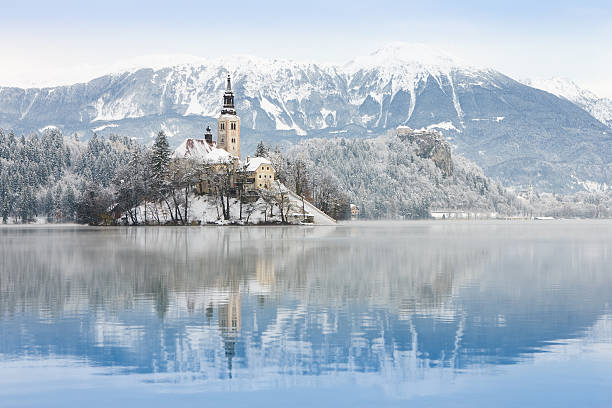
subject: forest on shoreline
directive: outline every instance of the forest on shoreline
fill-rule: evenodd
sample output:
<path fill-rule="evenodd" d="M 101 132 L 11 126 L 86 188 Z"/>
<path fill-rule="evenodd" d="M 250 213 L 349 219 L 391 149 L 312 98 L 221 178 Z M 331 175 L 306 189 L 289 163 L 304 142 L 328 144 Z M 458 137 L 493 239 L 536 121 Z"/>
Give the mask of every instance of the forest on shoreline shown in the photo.
<path fill-rule="evenodd" d="M 386 136 L 373 139 L 307 139 L 283 151 L 260 143 L 256 153 L 270 159 L 277 171 L 277 179 L 287 188 L 334 218 L 341 219 L 349 217 L 349 204 L 357 205 L 365 219 L 395 219 L 428 218 L 431 208 L 451 208 L 488 211 L 506 215 L 533 215 L 561 217 L 602 218 L 612 216 L 612 192 L 581 192 L 569 195 L 536 192 L 528 198 L 521 198 L 485 176 L 480 168 L 459 156 L 453 155 L 453 176 L 445 176 L 430 159 L 419 157 L 416 146 L 394 137 Z M 189 209 L 195 185 L 203 176 L 203 169 L 195 165 L 170 165 L 173 161 L 167 141 L 147 148 L 128 138 L 116 136 L 103 137 L 95 136 L 83 142 L 74 137 L 64 137 L 59 130 L 52 128 L 37 134 L 16 136 L 13 132 L 0 130 L 0 223 L 29 223 L 43 216 L 51 222 L 72 222 L 94 224 L 112 224 L 144 203 L 157 203 L 159 208 L 165 208 L 166 217 L 163 223 L 190 224 Z M 213 200 L 220 210 L 221 218 L 231 222 L 227 191 L 220 187 L 219 193 Z M 150 219 L 131 219 L 130 224 L 162 223 L 162 219 L 152 211 Z M 279 205 L 269 198 L 267 205 Z M 242 207 L 242 200 L 234 204 Z"/>

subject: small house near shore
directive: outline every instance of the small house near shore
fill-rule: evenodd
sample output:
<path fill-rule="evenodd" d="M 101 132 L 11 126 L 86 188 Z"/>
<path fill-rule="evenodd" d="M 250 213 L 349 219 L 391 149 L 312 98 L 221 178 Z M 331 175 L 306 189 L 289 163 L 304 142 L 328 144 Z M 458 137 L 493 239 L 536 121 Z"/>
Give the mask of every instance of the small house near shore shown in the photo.
<path fill-rule="evenodd" d="M 271 161 L 266 158 L 260 157 L 252 157 L 254 158 L 247 157 L 246 163 L 244 164 L 245 188 L 254 190 L 263 188 L 270 189 L 275 178 L 275 171 Z"/>

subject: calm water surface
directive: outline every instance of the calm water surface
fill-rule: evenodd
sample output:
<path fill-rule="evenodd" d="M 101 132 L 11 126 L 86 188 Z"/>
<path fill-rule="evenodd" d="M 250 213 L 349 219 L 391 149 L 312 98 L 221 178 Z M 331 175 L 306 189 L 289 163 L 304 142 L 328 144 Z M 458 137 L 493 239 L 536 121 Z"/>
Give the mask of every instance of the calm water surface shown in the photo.
<path fill-rule="evenodd" d="M 545 221 L 541 222 L 434 222 L 349 224 L 336 227 L 281 227 L 139 228 L 5 227 L 0 230 L 0 407 L 216 406 L 369 407 L 379 406 L 526 407 L 612 407 L 612 221 Z"/>

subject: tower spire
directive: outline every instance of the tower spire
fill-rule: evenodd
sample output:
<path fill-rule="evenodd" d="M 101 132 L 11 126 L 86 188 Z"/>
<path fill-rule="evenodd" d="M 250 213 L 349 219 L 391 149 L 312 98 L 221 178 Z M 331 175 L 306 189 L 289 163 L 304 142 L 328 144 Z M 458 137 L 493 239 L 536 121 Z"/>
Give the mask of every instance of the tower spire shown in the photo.
<path fill-rule="evenodd" d="M 223 97 L 223 106 L 218 120 L 218 138 L 217 147 L 225 150 L 235 157 L 240 158 L 240 119 L 237 114 L 234 103 L 234 94 L 231 87 L 231 78 L 228 73 L 226 81 L 226 88 Z"/>
<path fill-rule="evenodd" d="M 234 95 L 231 89 L 231 79 L 228 73 L 227 79 L 227 83 L 226 90 L 224 94 L 224 101 L 223 108 L 221 112 L 223 114 L 227 114 L 236 115 L 236 111 L 234 105 Z"/>

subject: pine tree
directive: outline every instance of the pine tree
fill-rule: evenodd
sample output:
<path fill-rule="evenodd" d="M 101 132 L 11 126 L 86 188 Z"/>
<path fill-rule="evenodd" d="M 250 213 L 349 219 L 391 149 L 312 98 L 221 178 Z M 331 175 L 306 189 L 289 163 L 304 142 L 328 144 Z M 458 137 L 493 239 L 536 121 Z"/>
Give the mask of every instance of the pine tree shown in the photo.
<path fill-rule="evenodd" d="M 42 198 L 41 203 L 41 212 L 47 216 L 49 218 L 53 217 L 54 207 L 54 201 L 53 192 L 51 188 L 48 188 L 44 197 Z"/>
<path fill-rule="evenodd" d="M 265 146 L 263 142 L 264 141 L 260 141 L 257 146 L 256 148 L 255 157 L 267 157 L 268 155 L 268 150 Z"/>
<path fill-rule="evenodd" d="M 151 165 L 152 169 L 152 174 L 154 181 L 158 183 L 158 185 L 162 183 L 167 174 L 169 164 L 171 158 L 171 154 L 167 138 L 164 132 L 160 131 L 157 136 L 152 149 Z"/>
<path fill-rule="evenodd" d="M 0 159 L 4 159 L 8 160 L 9 158 L 9 140 L 8 136 L 4 133 L 2 129 L 0 127 Z"/>
<path fill-rule="evenodd" d="M 25 186 L 20 195 L 18 204 L 19 208 L 18 212 L 22 223 L 26 223 L 32 220 L 36 214 L 36 208 L 37 204 L 36 199 L 30 186 Z"/>
<path fill-rule="evenodd" d="M 0 160 L 0 216 L 2 219 L 2 223 L 7 223 L 11 210 L 11 194 L 9 182 L 9 177 L 8 172 L 2 167 L 2 163 Z"/>
<path fill-rule="evenodd" d="M 53 208 L 52 212 L 54 217 L 61 218 L 62 214 L 62 200 L 63 190 L 61 184 L 58 184 L 55 189 L 53 193 Z"/>
<path fill-rule="evenodd" d="M 69 185 L 64 192 L 62 199 L 62 213 L 65 219 L 70 220 L 74 220 L 75 209 L 76 199 L 75 193 L 71 185 Z"/>

